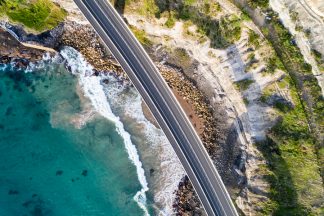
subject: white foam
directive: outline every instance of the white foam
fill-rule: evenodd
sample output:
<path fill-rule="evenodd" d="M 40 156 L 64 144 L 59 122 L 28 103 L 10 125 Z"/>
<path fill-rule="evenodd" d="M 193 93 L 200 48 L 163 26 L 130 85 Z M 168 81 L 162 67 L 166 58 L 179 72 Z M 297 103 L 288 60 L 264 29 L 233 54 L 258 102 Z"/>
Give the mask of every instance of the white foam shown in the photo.
<path fill-rule="evenodd" d="M 118 110 L 137 124 L 140 125 L 141 131 L 141 135 L 143 135 L 144 151 L 148 151 L 149 154 L 153 154 L 156 156 L 155 160 L 159 162 L 160 169 L 158 174 L 159 176 L 154 183 L 158 185 L 154 194 L 154 201 L 162 207 L 160 210 L 160 215 L 172 215 L 174 214 L 172 205 L 175 199 L 174 191 L 178 188 L 178 184 L 185 174 L 185 172 L 171 145 L 161 129 L 156 128 L 151 122 L 147 120 L 143 112 L 142 105 L 142 98 L 136 90 L 132 88 L 128 92 L 121 88 L 119 86 L 112 77 L 108 77 L 110 80 L 109 84 L 105 86 L 105 92 L 110 103 L 115 110 Z"/>
<path fill-rule="evenodd" d="M 11 66 L 7 64 L 1 64 L 0 67 L 0 71 L 4 71 L 9 67 Z"/>
<path fill-rule="evenodd" d="M 66 59 L 68 64 L 71 68 L 72 73 L 78 75 L 80 84 L 86 96 L 91 100 L 92 104 L 96 111 L 104 117 L 115 123 L 117 132 L 121 135 L 124 140 L 125 147 L 130 159 L 136 167 L 138 179 L 142 187 L 142 189 L 135 194 L 134 198 L 135 200 L 145 213 L 145 215 L 149 215 L 148 211 L 146 207 L 146 192 L 149 190 L 148 185 L 141 162 L 138 155 L 136 147 L 132 143 L 130 138 L 130 134 L 126 132 L 122 123 L 118 117 L 114 115 L 106 98 L 106 96 L 103 90 L 103 87 L 100 83 L 100 77 L 95 76 L 91 76 L 93 72 L 92 66 L 87 63 L 80 53 L 70 47 L 66 47 L 59 53 Z"/>

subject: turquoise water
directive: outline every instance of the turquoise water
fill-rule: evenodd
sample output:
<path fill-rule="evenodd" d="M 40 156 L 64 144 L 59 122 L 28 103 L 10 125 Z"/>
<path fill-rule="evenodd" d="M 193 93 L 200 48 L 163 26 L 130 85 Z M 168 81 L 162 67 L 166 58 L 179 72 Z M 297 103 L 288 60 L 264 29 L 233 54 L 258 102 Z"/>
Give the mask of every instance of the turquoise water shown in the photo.
<path fill-rule="evenodd" d="M 71 123 L 75 119 L 79 119 L 84 110 L 84 100 L 77 91 L 77 79 L 72 75 L 61 65 L 52 64 L 47 68 L 28 73 L 11 69 L 0 69 L 0 216 L 23 215 L 45 216 L 50 215 L 67 216 L 98 215 L 143 215 L 143 211 L 133 199 L 134 195 L 141 189 L 135 167 L 129 159 L 123 143 L 123 139 L 116 131 L 115 124 L 97 115 L 80 128 Z"/>

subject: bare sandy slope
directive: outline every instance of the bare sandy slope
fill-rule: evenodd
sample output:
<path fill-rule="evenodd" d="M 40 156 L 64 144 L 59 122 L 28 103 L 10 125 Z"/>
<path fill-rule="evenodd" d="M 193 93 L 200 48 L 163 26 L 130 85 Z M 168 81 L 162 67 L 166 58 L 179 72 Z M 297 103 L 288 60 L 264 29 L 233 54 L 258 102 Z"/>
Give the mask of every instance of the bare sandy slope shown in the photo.
<path fill-rule="evenodd" d="M 313 74 L 317 77 L 319 84 L 322 89 L 322 93 L 324 96 L 324 71 L 319 68 L 311 51 L 312 48 L 314 48 L 318 51 L 324 56 L 324 1 L 318 0 L 270 0 L 270 5 L 274 11 L 278 13 L 280 18 L 285 26 L 295 36 L 297 44 L 301 51 L 305 59 L 308 63 L 312 65 L 313 70 Z M 303 30 L 302 32 L 295 27 L 301 26 L 305 30 L 309 30 L 311 34 L 308 38 Z M 292 17 L 294 13 L 297 15 L 295 19 Z"/>
<path fill-rule="evenodd" d="M 265 65 L 262 57 L 266 52 L 271 53 L 268 44 L 264 43 L 259 51 L 255 52 L 256 56 L 260 61 L 251 71 L 247 72 L 245 70 L 249 55 L 247 42 L 248 32 L 251 29 L 258 30 L 251 22 L 245 22 L 241 39 L 227 49 L 221 50 L 210 48 L 210 41 L 208 40 L 204 43 L 199 43 L 197 39 L 188 37 L 183 34 L 184 27 L 182 22 L 177 22 L 175 26 L 171 29 L 162 26 L 166 19 L 145 19 L 140 16 L 132 14 L 125 14 L 126 17 L 130 24 L 144 30 L 149 36 L 153 40 L 159 41 L 163 46 L 170 48 L 182 48 L 188 51 L 191 58 L 199 61 L 199 66 L 195 72 L 201 81 L 200 85 L 212 86 L 212 91 L 215 96 L 211 100 L 221 101 L 226 107 L 227 116 L 230 116 L 229 121 L 236 126 L 242 145 L 248 155 L 246 163 L 247 170 L 248 186 L 251 190 L 246 190 L 247 198 L 239 197 L 237 200 L 237 205 L 247 213 L 252 212 L 249 206 L 253 203 L 260 199 L 266 199 L 263 195 L 268 190 L 268 186 L 257 173 L 258 166 L 265 163 L 260 154 L 252 144 L 254 140 L 261 140 L 265 138 L 266 131 L 272 126 L 274 111 L 270 108 L 259 103 L 259 99 L 262 95 L 263 89 L 277 81 L 284 74 L 280 71 L 276 71 L 273 75 L 269 75 L 260 74 Z M 236 87 L 234 83 L 247 78 L 251 79 L 255 82 L 246 90 L 241 93 Z M 237 9 L 230 4 L 226 4 L 221 1 L 225 9 L 225 13 L 237 13 Z M 189 30 L 195 31 L 195 26 L 190 26 Z M 248 101 L 248 105 L 245 104 L 243 98 Z M 242 131 L 239 121 L 244 126 Z M 262 193 L 254 193 L 256 191 Z"/>

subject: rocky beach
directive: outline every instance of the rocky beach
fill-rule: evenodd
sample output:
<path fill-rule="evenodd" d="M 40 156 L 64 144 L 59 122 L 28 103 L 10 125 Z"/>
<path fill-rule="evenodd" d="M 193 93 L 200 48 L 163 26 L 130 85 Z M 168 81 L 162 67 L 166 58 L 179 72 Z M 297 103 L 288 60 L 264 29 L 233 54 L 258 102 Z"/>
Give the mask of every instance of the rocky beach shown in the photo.
<path fill-rule="evenodd" d="M 211 155 L 216 155 L 215 145 L 213 143 L 219 135 L 217 131 L 216 122 L 213 118 L 213 112 L 208 103 L 208 101 L 192 82 L 183 75 L 181 67 L 174 65 L 170 62 L 165 64 L 157 63 L 159 69 L 181 104 L 203 140 L 206 147 Z M 53 36 L 61 39 L 50 46 L 59 51 L 62 46 L 70 46 L 79 51 L 94 68 L 93 75 L 106 74 L 110 74 L 117 78 L 122 85 L 129 85 L 128 79 L 119 65 L 104 47 L 95 33 L 93 29 L 89 25 L 79 24 L 75 22 L 67 22 L 58 27 L 63 34 Z M 11 58 L 10 60 L 16 63 L 17 67 L 26 68 L 30 63 L 34 63 L 41 61 L 46 52 L 38 49 L 23 46 L 20 42 L 7 32 L 3 30 L 1 33 L 4 37 L 10 37 L 13 42 L 2 48 L 8 52 L 3 54 L 2 59 Z M 190 183 L 186 177 L 179 180 L 179 191 L 175 192 L 176 196 L 174 201 L 173 208 L 180 214 L 189 210 L 189 205 L 193 212 L 203 212 L 199 203 L 199 199 L 195 196 Z M 42 46 L 46 46 L 43 41 L 29 35 L 29 41 L 26 37 L 26 32 L 22 31 L 19 27 L 15 28 L 11 27 L 19 38 L 25 38 L 25 40 L 21 40 Z M 156 124 L 151 116 L 150 112 L 146 112 L 146 117 Z M 26 59 L 25 66 L 18 63 L 22 59 Z M 16 53 L 9 53 L 11 48 L 17 48 Z M 154 58 L 158 59 L 162 56 L 157 54 Z M 154 54 L 153 50 L 149 50 L 153 56 Z M 56 28 L 54 31 L 59 32 Z"/>

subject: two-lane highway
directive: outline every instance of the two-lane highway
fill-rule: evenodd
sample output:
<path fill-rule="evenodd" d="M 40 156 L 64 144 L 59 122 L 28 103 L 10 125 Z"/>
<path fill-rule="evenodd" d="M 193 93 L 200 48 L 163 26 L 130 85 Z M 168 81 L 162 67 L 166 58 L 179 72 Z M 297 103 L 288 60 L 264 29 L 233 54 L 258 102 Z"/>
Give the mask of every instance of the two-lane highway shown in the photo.
<path fill-rule="evenodd" d="M 128 75 L 134 85 L 142 96 L 169 140 L 178 156 L 188 175 L 208 215 L 219 215 L 236 216 L 237 212 L 225 187 L 215 167 L 197 134 L 191 124 L 189 120 L 163 78 L 151 60 L 117 12 L 107 0 L 75 0 L 76 3 L 86 17 L 93 26 L 101 38 Z"/>

